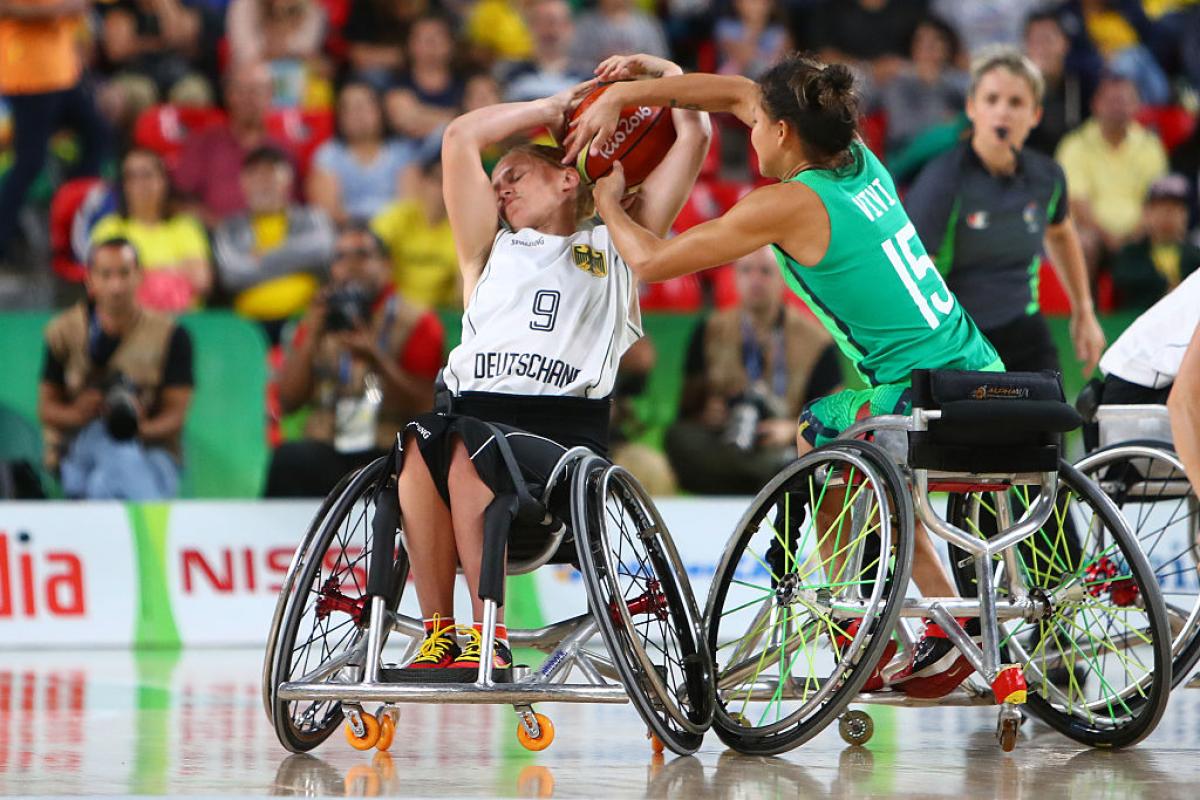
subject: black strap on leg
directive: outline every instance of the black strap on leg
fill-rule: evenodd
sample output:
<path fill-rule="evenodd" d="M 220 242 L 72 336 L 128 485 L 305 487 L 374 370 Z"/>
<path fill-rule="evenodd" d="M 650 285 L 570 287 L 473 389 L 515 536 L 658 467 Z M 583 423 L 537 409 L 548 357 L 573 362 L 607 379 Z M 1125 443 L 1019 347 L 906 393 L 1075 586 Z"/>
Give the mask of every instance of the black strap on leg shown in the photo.
<path fill-rule="evenodd" d="M 532 495 L 504 433 L 494 425 L 484 422 L 490 430 L 509 474 L 513 487 L 513 492 L 497 493 L 484 512 L 484 534 L 479 595 L 481 600 L 492 599 L 500 606 L 504 605 L 505 552 L 509 536 L 515 523 L 536 524 L 544 519 L 546 512 L 545 506 Z"/>
<path fill-rule="evenodd" d="M 398 439 L 387 459 L 385 473 L 374 495 L 375 512 L 372 524 L 372 543 L 368 568 L 367 591 L 369 596 L 392 597 L 395 587 L 391 586 L 394 567 L 396 536 L 399 525 L 399 506 L 397 485 L 400 457 Z"/>
<path fill-rule="evenodd" d="M 484 511 L 482 560 L 478 593 L 481 600 L 493 599 L 499 607 L 504 605 L 506 549 L 509 534 L 518 516 L 519 504 L 517 497 L 510 493 L 496 495 Z"/>

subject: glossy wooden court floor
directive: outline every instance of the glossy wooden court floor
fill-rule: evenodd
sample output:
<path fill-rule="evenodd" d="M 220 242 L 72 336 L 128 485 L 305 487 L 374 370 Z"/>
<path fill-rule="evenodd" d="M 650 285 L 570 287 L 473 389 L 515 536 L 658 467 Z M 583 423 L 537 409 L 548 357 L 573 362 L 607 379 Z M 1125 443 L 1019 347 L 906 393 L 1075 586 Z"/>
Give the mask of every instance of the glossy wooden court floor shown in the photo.
<path fill-rule="evenodd" d="M 996 713 L 991 709 L 872 709 L 877 731 L 868 748 L 848 748 L 832 728 L 798 750 L 776 758 L 751 758 L 728 752 L 711 734 L 696 757 L 654 757 L 635 712 L 628 706 L 541 706 L 557 726 L 556 742 L 543 753 L 528 753 L 517 744 L 512 708 L 429 706 L 404 706 L 397 740 L 389 755 L 353 752 L 338 735 L 309 755 L 290 755 L 276 741 L 259 699 L 259 652 L 195 650 L 182 653 L 76 652 L 0 653 L 0 794 L 16 796 L 138 795 L 143 796 L 293 796 L 494 797 L 815 798 L 909 797 L 914 798 L 1194 798 L 1200 795 L 1200 690 L 1178 690 L 1158 731 L 1140 746 L 1120 752 L 1090 751 L 1033 722 L 1026 724 L 1014 753 L 1002 754 L 993 737 Z"/>

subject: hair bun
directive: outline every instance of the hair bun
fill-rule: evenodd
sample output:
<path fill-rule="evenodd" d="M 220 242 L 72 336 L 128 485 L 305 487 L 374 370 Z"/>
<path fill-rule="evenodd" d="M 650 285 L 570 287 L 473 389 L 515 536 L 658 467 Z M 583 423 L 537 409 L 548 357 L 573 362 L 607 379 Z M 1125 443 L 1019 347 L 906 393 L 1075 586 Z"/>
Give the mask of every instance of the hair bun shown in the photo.
<path fill-rule="evenodd" d="M 853 75 L 848 67 L 842 64 L 830 64 L 812 74 L 810 78 L 811 85 L 808 97 L 816 100 L 815 104 L 823 110 L 827 110 L 845 105 L 853 91 L 854 83 Z"/>

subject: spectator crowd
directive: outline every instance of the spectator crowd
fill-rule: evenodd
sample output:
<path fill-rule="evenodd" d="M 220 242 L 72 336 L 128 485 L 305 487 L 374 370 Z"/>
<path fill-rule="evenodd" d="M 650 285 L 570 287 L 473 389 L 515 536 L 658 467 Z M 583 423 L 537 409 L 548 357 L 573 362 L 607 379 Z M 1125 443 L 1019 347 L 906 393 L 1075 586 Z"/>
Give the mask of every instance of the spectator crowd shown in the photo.
<path fill-rule="evenodd" d="M 375 456 L 407 418 L 429 407 L 447 345 L 436 311 L 462 309 L 463 296 L 441 189 L 440 132 L 453 117 L 482 105 L 548 96 L 587 77 L 610 54 L 641 52 L 667 56 L 688 68 L 757 77 L 786 52 L 800 48 L 852 66 L 862 91 L 861 134 L 906 191 L 930 164 L 971 137 L 967 110 L 971 58 L 990 45 L 1014 45 L 1036 66 L 1044 83 L 1040 113 L 1024 147 L 1057 161 L 1067 194 L 1053 223 L 1072 218 L 1098 311 L 1146 309 L 1200 266 L 1200 0 L 215 0 L 0 0 L 0 309 L 28 307 L 30 297 L 64 309 L 47 330 L 39 403 L 48 466 L 69 496 L 173 496 L 183 461 L 179 435 L 192 392 L 192 346 L 173 315 L 224 307 L 258 326 L 272 349 L 273 378 L 266 405 L 275 452 L 266 484 L 270 495 L 324 494 L 342 472 Z M 679 412 L 664 436 L 666 483 L 699 493 L 754 491 L 790 456 L 796 416 L 806 399 L 827 393 L 843 380 L 831 339 L 785 288 L 767 250 L 705 274 L 642 288 L 644 310 L 704 312 L 685 352 Z M 711 154 L 675 230 L 718 216 L 754 186 L 757 174 L 746 128 L 718 118 Z M 134 409 L 133 434 L 115 436 L 107 399 L 125 384 Z M 1031 273 L 1043 276 L 1042 309 L 1066 313 L 1047 284 L 1059 280 L 1044 256 Z M 301 436 L 283 436 L 280 419 L 306 412 Z M 969 228 L 987 227 L 987 212 L 954 208 Z M 102 474 L 89 467 L 107 458 L 121 462 L 125 472 Z"/>

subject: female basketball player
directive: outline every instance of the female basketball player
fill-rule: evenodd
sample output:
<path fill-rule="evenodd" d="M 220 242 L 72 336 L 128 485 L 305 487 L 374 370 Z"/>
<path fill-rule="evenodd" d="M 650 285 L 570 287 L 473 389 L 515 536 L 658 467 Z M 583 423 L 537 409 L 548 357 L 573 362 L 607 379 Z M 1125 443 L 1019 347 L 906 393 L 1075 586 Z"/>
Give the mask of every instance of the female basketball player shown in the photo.
<path fill-rule="evenodd" d="M 563 150 L 540 145 L 518 145 L 501 158 L 489 179 L 480 162 L 486 148 L 542 126 L 559 133 L 571 105 L 594 85 L 589 82 L 544 100 L 488 106 L 461 116 L 448 125 L 443 138 L 443 189 L 463 278 L 465 305 L 462 344 L 453 350 L 441 375 L 450 396 L 451 410 L 420 416 L 403 434 L 399 496 L 412 572 L 428 635 L 411 669 L 456 668 L 473 680 L 479 662 L 482 603 L 477 597 L 485 510 L 497 494 L 512 491 L 511 480 L 486 421 L 499 425 L 527 480 L 543 483 L 566 448 L 583 444 L 602 454 L 607 450 L 610 397 L 620 357 L 641 335 L 636 280 L 603 225 L 593 227 L 591 194 L 574 168 L 561 166 Z M 697 176 L 711 136 L 707 116 L 693 111 L 674 111 L 677 141 L 647 180 L 630 213 L 642 230 L 664 236 L 684 203 Z M 461 651 L 455 634 L 453 596 L 456 567 L 461 564 L 471 590 L 476 626 Z M 623 71 L 682 72 L 662 58 L 630 61 Z M 502 624 L 497 626 L 496 668 L 508 667 L 511 659 Z"/>
<path fill-rule="evenodd" d="M 730 112 L 752 128 L 751 139 L 763 175 L 780 181 L 751 192 L 724 215 L 665 241 L 622 210 L 623 176 L 619 168 L 597 183 L 594 193 L 597 208 L 623 257 L 641 280 L 659 281 L 729 262 L 770 244 L 788 283 L 821 320 L 870 388 L 845 391 L 811 402 L 801 414 L 797 439 L 800 454 L 834 439 L 860 416 L 909 412 L 909 376 L 914 369 L 1003 370 L 1002 362 L 941 280 L 898 199 L 890 174 L 856 136 L 857 106 L 849 69 L 794 54 L 768 71 L 757 83 L 742 77 L 696 74 L 616 84 L 580 116 L 566 141 L 567 159 L 613 134 L 618 109 L 631 104 Z M 913 695 L 943 694 L 970 674 L 970 668 L 936 626 L 929 625 L 913 660 L 894 680 Z M 917 536 L 913 578 L 926 597 L 956 594 L 927 536 Z M 596 71 L 605 81 L 618 66 L 606 61 Z M 977 619 L 966 626 L 977 636 Z"/>

